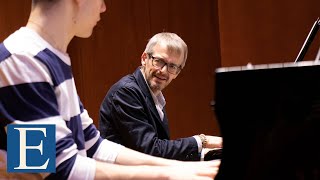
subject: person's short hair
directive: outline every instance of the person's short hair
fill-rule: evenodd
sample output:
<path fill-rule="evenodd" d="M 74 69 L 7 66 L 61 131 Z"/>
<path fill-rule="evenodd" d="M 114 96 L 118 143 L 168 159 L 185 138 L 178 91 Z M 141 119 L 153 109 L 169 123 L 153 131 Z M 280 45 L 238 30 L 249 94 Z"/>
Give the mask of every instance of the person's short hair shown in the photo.
<path fill-rule="evenodd" d="M 61 0 L 32 0 L 32 6 L 33 6 L 40 3 L 55 3 Z"/>
<path fill-rule="evenodd" d="M 183 58 L 182 69 L 185 65 L 186 61 L 188 52 L 188 48 L 186 44 L 177 34 L 168 32 L 163 32 L 156 34 L 151 38 L 146 46 L 145 51 L 147 53 L 153 53 L 153 47 L 158 44 L 163 46 L 167 47 L 170 52 L 180 54 L 178 55 L 183 55 Z"/>

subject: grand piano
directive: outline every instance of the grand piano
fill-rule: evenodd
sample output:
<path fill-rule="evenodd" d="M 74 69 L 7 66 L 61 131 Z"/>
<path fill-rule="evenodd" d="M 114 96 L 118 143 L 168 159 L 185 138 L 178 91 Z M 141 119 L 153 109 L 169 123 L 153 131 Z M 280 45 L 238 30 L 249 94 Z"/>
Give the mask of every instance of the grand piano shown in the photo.
<path fill-rule="evenodd" d="M 220 128 L 223 139 L 223 148 L 221 160 L 221 165 L 216 180 L 320 180 L 320 65 L 319 61 L 301 61 L 303 62 L 256 65 L 222 68 L 216 69 L 216 85 L 214 109 Z"/>
<path fill-rule="evenodd" d="M 320 60 L 320 48 L 315 60 L 309 61 L 303 61 L 304 57 L 316 34 L 320 25 L 319 17 L 314 23 L 297 57 L 294 62 L 243 66 L 219 68 L 216 70 L 215 93 L 215 99 L 212 104 L 218 121 L 223 139 L 223 150 L 213 151 L 207 156 L 207 160 L 221 158 L 221 165 L 216 180 L 320 180 Z"/>

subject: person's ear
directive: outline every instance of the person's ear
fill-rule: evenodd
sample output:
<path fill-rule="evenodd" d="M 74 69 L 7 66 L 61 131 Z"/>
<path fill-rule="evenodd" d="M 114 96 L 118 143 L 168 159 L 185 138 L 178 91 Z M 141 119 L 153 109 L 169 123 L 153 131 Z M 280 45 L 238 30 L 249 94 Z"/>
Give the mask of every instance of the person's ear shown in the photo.
<path fill-rule="evenodd" d="M 148 57 L 147 53 L 144 52 L 141 56 L 141 65 L 144 66 L 146 65 L 146 61 L 148 58 Z"/>
<path fill-rule="evenodd" d="M 81 8 L 86 5 L 86 1 L 89 1 L 87 0 L 73 0 L 74 4 L 75 3 L 78 8 Z"/>
<path fill-rule="evenodd" d="M 84 3 L 85 0 L 74 0 L 75 3 L 80 4 Z"/>

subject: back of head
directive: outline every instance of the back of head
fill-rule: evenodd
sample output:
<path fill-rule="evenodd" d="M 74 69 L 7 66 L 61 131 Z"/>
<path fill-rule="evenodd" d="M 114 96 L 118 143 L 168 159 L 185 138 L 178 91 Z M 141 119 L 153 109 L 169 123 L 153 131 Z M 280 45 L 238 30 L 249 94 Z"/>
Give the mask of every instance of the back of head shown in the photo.
<path fill-rule="evenodd" d="M 32 0 L 32 4 L 45 3 L 55 3 L 61 0 Z"/>
<path fill-rule="evenodd" d="M 48 8 L 49 8 L 54 5 L 58 4 L 58 2 L 64 1 L 62 0 L 32 0 L 32 8 L 33 8 L 37 6 L 42 6 Z"/>
<path fill-rule="evenodd" d="M 183 62 L 182 67 L 184 67 L 186 62 L 188 51 L 187 45 L 186 44 L 177 34 L 168 32 L 162 32 L 155 35 L 151 38 L 146 46 L 145 52 L 148 53 L 152 53 L 153 49 L 154 46 L 158 44 L 168 48 L 167 49 L 171 52 L 174 53 L 181 55 L 183 55 Z"/>

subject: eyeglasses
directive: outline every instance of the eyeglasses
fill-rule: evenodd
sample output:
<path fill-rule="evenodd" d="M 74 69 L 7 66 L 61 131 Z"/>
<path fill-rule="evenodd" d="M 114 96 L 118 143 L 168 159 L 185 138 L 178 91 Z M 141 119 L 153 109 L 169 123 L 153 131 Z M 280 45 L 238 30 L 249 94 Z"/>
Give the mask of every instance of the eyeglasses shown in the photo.
<path fill-rule="evenodd" d="M 148 53 L 149 58 L 153 59 L 152 60 L 152 65 L 157 68 L 161 69 L 165 66 L 167 66 L 167 71 L 172 74 L 177 75 L 181 70 L 182 69 L 181 66 L 177 66 L 177 65 L 165 62 L 165 60 L 161 58 L 157 57 L 154 57 L 152 54 Z"/>

